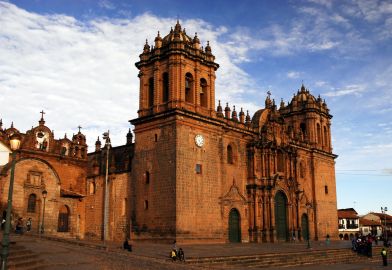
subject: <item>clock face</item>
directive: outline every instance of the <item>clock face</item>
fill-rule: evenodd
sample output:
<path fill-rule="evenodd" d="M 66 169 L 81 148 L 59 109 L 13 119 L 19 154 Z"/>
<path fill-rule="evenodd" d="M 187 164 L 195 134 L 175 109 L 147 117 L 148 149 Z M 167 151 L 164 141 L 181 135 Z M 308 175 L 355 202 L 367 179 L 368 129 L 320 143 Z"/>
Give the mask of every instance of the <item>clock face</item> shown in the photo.
<path fill-rule="evenodd" d="M 195 136 L 195 142 L 198 147 L 202 147 L 204 144 L 204 137 L 201 135 L 199 134 Z"/>

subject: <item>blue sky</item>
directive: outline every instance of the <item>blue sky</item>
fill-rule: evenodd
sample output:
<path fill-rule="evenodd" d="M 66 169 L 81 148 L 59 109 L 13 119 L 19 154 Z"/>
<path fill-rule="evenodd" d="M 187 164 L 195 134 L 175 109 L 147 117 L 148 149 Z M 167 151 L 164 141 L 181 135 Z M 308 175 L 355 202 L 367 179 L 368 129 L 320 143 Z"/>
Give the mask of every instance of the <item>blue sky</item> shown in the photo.
<path fill-rule="evenodd" d="M 0 1 L 0 117 L 7 128 L 14 120 L 15 127 L 24 132 L 38 122 L 42 108 L 46 111 L 46 124 L 55 131 L 56 138 L 76 132 L 79 124 L 87 136 L 91 151 L 96 138 L 106 130 L 111 130 L 113 145 L 123 144 L 129 127 L 128 120 L 136 117 L 138 106 L 138 86 L 137 70 L 134 66 L 146 40 L 152 43 L 158 30 L 165 36 L 178 17 L 190 36 L 197 32 L 203 46 L 209 40 L 220 67 L 217 73 L 216 98 L 248 110 L 252 113 L 263 106 L 268 89 L 278 102 L 281 97 L 287 103 L 303 82 L 312 93 L 325 99 L 332 115 L 332 130 L 334 153 L 340 155 L 336 161 L 338 208 L 355 207 L 360 214 L 379 210 L 381 206 L 392 207 L 392 1 L 342 1 L 313 0 L 293 1 L 152 1 L 26 0 L 22 1 Z"/>

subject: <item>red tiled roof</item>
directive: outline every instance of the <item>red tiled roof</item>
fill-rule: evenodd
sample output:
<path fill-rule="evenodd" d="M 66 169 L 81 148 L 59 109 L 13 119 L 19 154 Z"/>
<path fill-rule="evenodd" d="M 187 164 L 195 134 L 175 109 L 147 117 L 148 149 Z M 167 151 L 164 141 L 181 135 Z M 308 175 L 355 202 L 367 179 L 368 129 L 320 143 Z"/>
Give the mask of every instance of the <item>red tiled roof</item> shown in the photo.
<path fill-rule="evenodd" d="M 381 226 L 381 224 L 380 223 L 376 221 L 363 218 L 360 218 L 359 220 L 359 224 L 363 226 Z"/>
<path fill-rule="evenodd" d="M 348 208 L 346 209 L 338 209 L 338 218 L 342 218 L 357 219 L 358 217 L 358 215 L 356 211 L 352 208 Z"/>
<path fill-rule="evenodd" d="M 387 214 L 379 213 L 371 212 L 371 214 L 378 216 L 380 219 L 385 220 L 385 217 L 388 223 L 392 222 L 392 216 L 391 216 Z"/>

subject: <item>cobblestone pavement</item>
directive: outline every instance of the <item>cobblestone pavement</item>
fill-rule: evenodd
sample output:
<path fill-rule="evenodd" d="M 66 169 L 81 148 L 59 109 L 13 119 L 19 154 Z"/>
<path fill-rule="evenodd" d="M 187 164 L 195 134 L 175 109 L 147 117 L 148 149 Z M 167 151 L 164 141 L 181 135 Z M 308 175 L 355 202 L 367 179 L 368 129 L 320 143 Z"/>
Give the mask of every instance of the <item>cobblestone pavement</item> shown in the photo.
<path fill-rule="evenodd" d="M 134 243 L 132 252 L 125 251 L 121 249 L 121 243 L 106 243 L 107 250 L 101 249 L 102 243 L 97 242 L 77 241 L 71 240 L 67 243 L 62 241 L 50 240 L 33 236 L 19 236 L 12 239 L 19 245 L 22 245 L 40 255 L 45 261 L 46 269 L 61 270 L 92 269 L 96 270 L 117 269 L 131 270 L 148 269 L 155 270 L 210 269 L 215 269 L 215 267 L 208 266 L 192 265 L 176 262 L 172 262 L 167 258 L 171 247 L 169 243 L 165 244 Z M 205 257 L 258 254 L 262 253 L 298 251 L 302 250 L 306 252 L 306 246 L 302 243 L 282 243 L 280 244 L 238 244 L 190 245 L 178 245 L 184 248 L 188 256 L 193 257 Z M 368 262 L 356 264 L 313 265 L 285 268 L 283 269 L 294 270 L 339 270 L 343 269 L 352 270 L 365 270 L 392 269 L 392 260 L 388 267 L 382 267 L 381 259 L 376 262 Z M 347 242 L 337 241 L 328 246 L 320 242 L 313 242 L 312 249 L 342 248 L 347 248 Z M 247 267 L 246 269 L 253 270 L 259 269 L 272 270 L 282 269 L 280 268 L 257 268 Z M 244 269 L 243 267 L 239 266 L 235 268 L 230 267 L 229 269 L 238 270 Z M 221 267 L 218 269 L 225 269 Z"/>

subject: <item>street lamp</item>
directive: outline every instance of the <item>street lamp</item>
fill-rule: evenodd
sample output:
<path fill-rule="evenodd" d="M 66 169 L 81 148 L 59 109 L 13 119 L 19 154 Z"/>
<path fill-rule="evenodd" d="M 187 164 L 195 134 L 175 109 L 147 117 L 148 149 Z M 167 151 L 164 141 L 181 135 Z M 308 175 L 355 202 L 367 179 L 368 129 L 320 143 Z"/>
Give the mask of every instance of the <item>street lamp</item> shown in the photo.
<path fill-rule="evenodd" d="M 388 241 L 387 231 L 386 228 L 387 228 L 386 223 L 386 212 L 388 211 L 387 207 L 381 207 L 381 211 L 383 215 L 384 213 L 384 246 Z"/>
<path fill-rule="evenodd" d="M 306 203 L 307 217 L 307 248 L 309 249 L 311 248 L 310 243 L 310 227 L 309 222 L 310 224 L 309 212 L 312 207 L 311 203 Z"/>
<path fill-rule="evenodd" d="M 105 140 L 106 154 L 106 164 L 105 183 L 104 204 L 104 226 L 103 231 L 104 231 L 103 240 L 104 242 L 109 239 L 108 234 L 108 227 L 109 219 L 108 221 L 109 215 L 109 195 L 108 184 L 109 164 L 109 154 L 110 144 L 109 129 L 108 132 L 103 133 L 103 139 Z"/>
<path fill-rule="evenodd" d="M 47 191 L 45 190 L 42 191 L 42 196 L 44 201 L 43 202 L 43 212 L 42 217 L 41 230 L 41 234 L 44 234 L 44 225 L 45 211 L 46 199 L 47 195 Z"/>
<path fill-rule="evenodd" d="M 13 134 L 10 138 L 10 147 L 12 151 L 12 158 L 10 178 L 7 206 L 5 229 L 3 234 L 2 245 L 2 250 L 1 254 L 2 258 L 1 266 L 1 270 L 7 270 L 7 261 L 9 253 L 9 238 L 11 223 L 12 200 L 13 195 L 14 175 L 16 160 L 16 151 L 20 148 L 21 138 L 19 134 Z"/>

